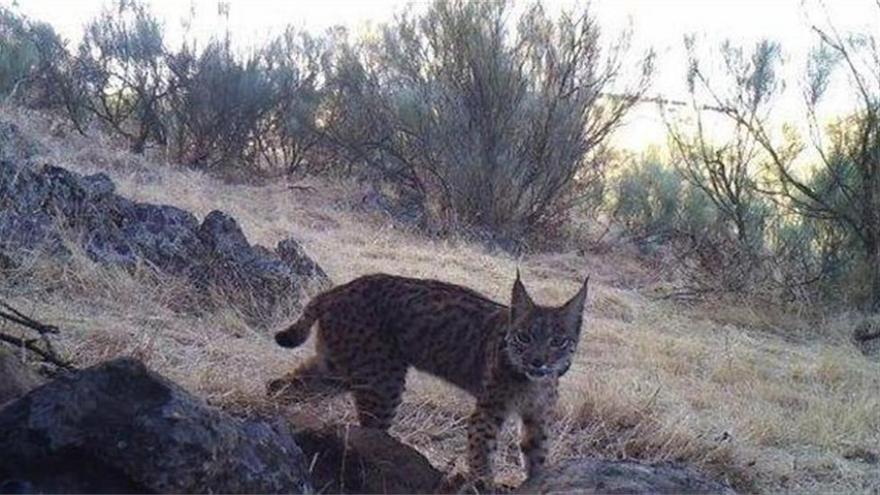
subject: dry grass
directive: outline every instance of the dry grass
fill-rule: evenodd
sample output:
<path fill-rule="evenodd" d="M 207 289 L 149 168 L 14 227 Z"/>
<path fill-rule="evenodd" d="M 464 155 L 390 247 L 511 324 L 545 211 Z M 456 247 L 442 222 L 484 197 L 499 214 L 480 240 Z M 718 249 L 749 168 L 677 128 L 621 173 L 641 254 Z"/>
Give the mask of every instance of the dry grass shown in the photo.
<path fill-rule="evenodd" d="M 506 300 L 515 266 L 522 266 L 527 285 L 539 301 L 554 302 L 570 296 L 583 274 L 593 273 L 587 329 L 574 367 L 562 382 L 563 392 L 551 453 L 554 459 L 585 455 L 688 462 L 747 491 L 856 492 L 880 490 L 880 470 L 851 453 L 877 450 L 880 440 L 880 365 L 863 357 L 845 337 L 853 322 L 845 316 L 809 325 L 796 316 L 773 314 L 747 305 L 685 306 L 646 298 L 638 288 L 650 283 L 651 274 L 627 255 L 580 256 L 570 253 L 542 254 L 518 260 L 461 242 L 428 240 L 393 227 L 385 218 L 352 211 L 349 205 L 358 200 L 356 184 L 313 182 L 314 192 L 292 191 L 283 184 L 260 186 L 226 184 L 196 172 L 157 166 L 114 149 L 105 138 L 49 137 L 47 122 L 6 110 L 28 132 L 42 137 L 49 151 L 45 160 L 83 172 L 108 171 L 122 194 L 139 200 L 175 204 L 201 216 L 216 208 L 236 216 L 250 240 L 267 246 L 293 235 L 337 283 L 375 271 L 438 278 L 470 286 L 500 300 Z M 62 264 L 34 254 L 32 263 L 0 282 L 0 291 L 14 304 L 65 329 L 58 345 L 78 363 L 85 366 L 114 356 L 132 355 L 213 402 L 237 410 L 279 408 L 264 398 L 264 383 L 286 372 L 311 352 L 307 347 L 292 352 L 276 347 L 268 334 L 253 330 L 235 313 L 219 312 L 193 317 L 173 312 L 168 305 L 187 290 L 181 283 L 145 271 L 134 274 L 98 267 L 79 255 Z M 429 377 L 414 372 L 393 433 L 426 454 L 437 467 L 463 467 L 464 421 L 472 402 L 467 396 Z M 512 483 L 520 479 L 512 424 L 505 430 L 501 475 Z M 319 411 L 323 416 L 353 422 L 352 408 L 343 397 L 298 406 Z"/>

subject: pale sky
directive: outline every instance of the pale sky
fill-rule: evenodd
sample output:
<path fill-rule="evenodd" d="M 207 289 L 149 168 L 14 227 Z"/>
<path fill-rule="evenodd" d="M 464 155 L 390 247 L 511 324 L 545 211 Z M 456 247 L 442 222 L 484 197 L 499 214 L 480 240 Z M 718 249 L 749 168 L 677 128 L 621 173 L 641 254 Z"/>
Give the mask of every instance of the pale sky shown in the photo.
<path fill-rule="evenodd" d="M 656 51 L 658 71 L 649 94 L 680 100 L 686 95 L 684 81 L 686 62 L 682 39 L 687 34 L 694 33 L 708 47 L 729 38 L 738 44 L 751 44 L 763 37 L 780 41 L 786 56 L 785 72 L 792 85 L 802 73 L 808 51 L 818 41 L 810 29 L 810 23 L 824 23 L 826 12 L 840 31 L 880 33 L 880 10 L 873 0 L 825 0 L 824 6 L 819 0 L 594 0 L 591 6 L 609 40 L 629 24 L 634 30 L 633 45 L 636 52 L 652 46 Z M 289 24 L 319 32 L 339 23 L 355 29 L 389 20 L 409 2 L 399 0 L 227 0 L 230 6 L 229 27 L 239 44 L 259 44 Z M 78 39 L 85 23 L 100 11 L 105 0 L 17 0 L 18 10 L 31 17 L 50 22 L 63 36 L 74 41 Z M 182 33 L 181 20 L 194 8 L 196 13 L 193 29 L 202 39 L 225 30 L 227 21 L 218 14 L 218 0 L 152 0 L 153 11 L 163 20 L 171 43 Z M 640 149 L 647 145 L 665 142 L 665 132 L 655 105 L 643 105 L 629 116 L 627 127 L 614 138 L 620 145 Z M 793 119 L 802 114 L 797 88 L 778 105 L 780 118 Z M 849 105 L 846 88 L 842 85 L 826 106 L 829 113 L 845 113 Z M 552 7 L 581 5 L 585 2 L 547 0 L 546 4 Z M 0 5 L 10 6 L 14 0 L 0 0 Z"/>

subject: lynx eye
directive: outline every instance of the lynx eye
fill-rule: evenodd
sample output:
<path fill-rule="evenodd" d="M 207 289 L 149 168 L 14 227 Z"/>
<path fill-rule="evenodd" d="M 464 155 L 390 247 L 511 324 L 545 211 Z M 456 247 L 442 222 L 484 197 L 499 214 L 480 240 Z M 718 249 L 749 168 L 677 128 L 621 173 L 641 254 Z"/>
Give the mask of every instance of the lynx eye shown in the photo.
<path fill-rule="evenodd" d="M 564 337 L 553 337 L 550 342 L 551 346 L 558 347 L 562 347 L 564 348 L 569 346 L 571 342 L 571 339 Z"/>
<path fill-rule="evenodd" d="M 526 333 L 517 333 L 514 338 L 517 343 L 522 344 L 528 344 L 532 342 L 532 336 Z"/>

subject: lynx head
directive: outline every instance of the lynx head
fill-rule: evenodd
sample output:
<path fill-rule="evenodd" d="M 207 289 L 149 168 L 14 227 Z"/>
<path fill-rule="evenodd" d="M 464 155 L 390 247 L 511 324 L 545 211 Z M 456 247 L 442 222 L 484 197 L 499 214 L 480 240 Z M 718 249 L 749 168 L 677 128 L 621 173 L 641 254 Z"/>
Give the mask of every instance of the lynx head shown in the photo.
<path fill-rule="evenodd" d="M 588 288 L 589 276 L 584 282 L 579 291 L 568 302 L 558 307 L 539 306 L 532 301 L 521 281 L 517 270 L 517 277 L 513 287 L 510 309 L 510 321 L 506 341 L 506 351 L 512 366 L 532 380 L 541 380 L 560 376 L 566 372 L 570 366 L 580 335 L 583 313 Z"/>

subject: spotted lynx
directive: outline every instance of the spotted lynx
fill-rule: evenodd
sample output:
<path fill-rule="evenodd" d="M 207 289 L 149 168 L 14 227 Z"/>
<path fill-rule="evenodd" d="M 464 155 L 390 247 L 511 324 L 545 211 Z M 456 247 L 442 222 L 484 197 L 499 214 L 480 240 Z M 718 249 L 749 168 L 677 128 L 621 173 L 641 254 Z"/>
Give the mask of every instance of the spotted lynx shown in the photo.
<path fill-rule="evenodd" d="M 436 375 L 474 395 L 477 402 L 468 424 L 468 459 L 470 479 L 485 486 L 492 486 L 491 458 L 494 452 L 498 433 L 508 413 L 517 413 L 522 417 L 524 434 L 521 444 L 529 477 L 541 471 L 546 457 L 546 421 L 556 402 L 558 379 L 569 369 L 579 339 L 589 278 L 575 296 L 560 307 L 539 306 L 533 302 L 517 275 L 509 308 L 469 289 L 438 281 L 378 274 L 361 277 L 313 298 L 298 321 L 275 336 L 278 345 L 295 348 L 307 339 L 311 326 L 318 321 L 316 355 L 286 377 L 269 383 L 270 394 L 290 387 L 304 392 L 335 389 L 352 391 L 361 426 L 388 429 L 400 403 L 408 366 Z"/>

